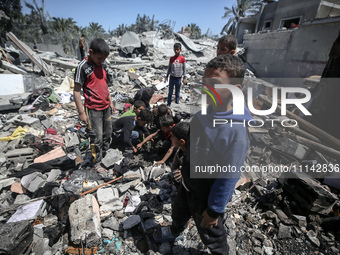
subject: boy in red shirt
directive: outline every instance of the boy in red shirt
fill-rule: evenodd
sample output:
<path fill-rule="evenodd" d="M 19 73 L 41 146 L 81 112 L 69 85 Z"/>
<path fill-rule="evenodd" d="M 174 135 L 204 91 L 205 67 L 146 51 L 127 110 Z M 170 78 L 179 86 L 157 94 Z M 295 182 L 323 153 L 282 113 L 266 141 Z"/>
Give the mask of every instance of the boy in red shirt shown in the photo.
<path fill-rule="evenodd" d="M 114 105 L 108 89 L 108 81 L 109 77 L 105 69 L 106 67 L 103 63 L 106 58 L 109 54 L 109 48 L 106 42 L 103 39 L 97 38 L 91 42 L 88 57 L 81 61 L 76 69 L 74 77 L 75 84 L 73 93 L 75 102 L 79 113 L 79 119 L 88 125 L 87 129 L 90 140 L 93 160 L 96 164 L 95 169 L 100 172 L 105 172 L 106 170 L 99 164 L 110 146 L 112 131 L 111 116 L 114 112 Z M 85 98 L 84 106 L 83 106 L 80 93 L 81 89 L 83 89 L 83 95 Z"/>
<path fill-rule="evenodd" d="M 180 56 L 181 48 L 181 44 L 179 43 L 175 43 L 174 46 L 174 51 L 175 55 L 174 56 L 170 58 L 169 65 L 165 81 L 167 81 L 169 75 L 170 75 L 169 86 L 169 90 L 167 104 L 169 106 L 171 105 L 173 90 L 174 86 L 175 88 L 176 103 L 179 104 L 180 93 L 181 81 L 182 75 L 183 77 L 183 84 L 185 85 L 187 84 L 186 77 L 186 68 L 185 59 L 181 54 Z"/>

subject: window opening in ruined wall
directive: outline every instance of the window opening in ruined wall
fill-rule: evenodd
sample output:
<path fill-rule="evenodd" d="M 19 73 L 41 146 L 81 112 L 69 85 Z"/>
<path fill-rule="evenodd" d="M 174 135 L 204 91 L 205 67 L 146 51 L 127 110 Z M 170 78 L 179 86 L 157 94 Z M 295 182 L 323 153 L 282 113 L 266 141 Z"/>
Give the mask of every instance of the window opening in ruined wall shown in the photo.
<path fill-rule="evenodd" d="M 270 30 L 271 29 L 272 21 L 273 20 L 266 20 L 265 22 L 264 20 L 263 30 Z"/>
<path fill-rule="evenodd" d="M 285 19 L 282 19 L 281 22 L 280 28 L 284 28 L 284 27 L 288 29 L 293 28 L 299 26 L 301 20 L 301 16 L 297 16 L 299 17 L 293 17 Z"/>

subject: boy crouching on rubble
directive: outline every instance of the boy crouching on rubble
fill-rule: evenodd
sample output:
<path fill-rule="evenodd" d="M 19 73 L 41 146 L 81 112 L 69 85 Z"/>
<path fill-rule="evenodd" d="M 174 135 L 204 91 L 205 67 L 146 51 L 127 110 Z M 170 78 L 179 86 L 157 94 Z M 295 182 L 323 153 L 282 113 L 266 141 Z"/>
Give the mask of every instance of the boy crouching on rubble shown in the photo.
<path fill-rule="evenodd" d="M 145 103 L 141 100 L 136 100 L 134 103 L 132 108 L 121 115 L 119 118 L 130 116 L 135 116 L 142 110 L 146 108 L 146 107 Z"/>
<path fill-rule="evenodd" d="M 182 181 L 172 205 L 172 226 L 159 228 L 154 233 L 155 240 L 160 242 L 176 240 L 184 229 L 189 219 L 193 217 L 202 242 L 210 249 L 212 254 L 228 254 L 227 237 L 223 222 L 225 209 L 234 191 L 237 182 L 240 176 L 240 170 L 244 163 L 249 146 L 247 128 L 242 124 L 253 118 L 246 107 L 243 115 L 237 115 L 233 113 L 232 94 L 228 88 L 219 88 L 214 84 L 230 84 L 240 89 L 244 75 L 243 63 L 238 57 L 230 55 L 223 55 L 215 58 L 208 63 L 204 75 L 203 82 L 206 89 L 214 88 L 220 97 L 222 104 L 216 104 L 207 96 L 207 101 L 210 105 L 207 110 L 207 114 L 196 113 L 191 122 L 190 135 L 187 147 L 184 153 L 182 171 Z M 217 172 L 213 173 L 198 170 L 216 165 L 234 168 L 236 171 Z M 233 120 L 233 125 L 229 122 L 222 125 L 214 126 L 213 119 Z"/>
<path fill-rule="evenodd" d="M 152 120 L 152 115 L 151 111 L 147 109 L 143 109 L 135 116 L 128 116 L 120 118 L 113 123 L 113 139 L 112 143 L 115 145 L 123 145 L 123 149 L 132 149 L 135 154 L 137 150 L 135 146 L 138 142 L 138 140 L 142 140 L 143 134 L 147 137 L 150 133 L 145 126 L 145 125 L 149 124 Z"/>
<path fill-rule="evenodd" d="M 92 157 L 93 155 L 93 162 L 96 163 L 95 168 L 98 172 L 104 172 L 107 170 L 102 167 L 100 163 L 106 152 L 110 146 L 112 131 L 111 115 L 115 111 L 112 99 L 108 89 L 108 82 L 109 76 L 105 69 L 104 61 L 109 54 L 109 47 L 103 39 L 97 38 L 91 42 L 88 57 L 87 57 L 81 61 L 75 71 L 74 79 L 75 83 L 73 95 L 79 114 L 79 119 L 87 124 L 87 131 L 90 138 Z M 83 94 L 85 98 L 84 105 L 82 104 L 80 92 L 83 88 Z"/>
<path fill-rule="evenodd" d="M 165 163 L 170 157 L 173 154 L 174 148 L 170 139 L 171 139 L 172 133 L 172 129 L 174 126 L 174 122 L 172 116 L 168 115 L 165 115 L 160 118 L 160 123 L 161 129 L 156 132 L 146 137 L 142 142 L 137 145 L 137 150 L 140 150 L 145 143 L 155 138 L 157 138 L 157 144 L 161 144 L 161 146 L 155 146 L 159 148 L 156 148 L 158 156 L 163 158 L 161 160 L 156 162 L 155 165 L 160 165 Z"/>

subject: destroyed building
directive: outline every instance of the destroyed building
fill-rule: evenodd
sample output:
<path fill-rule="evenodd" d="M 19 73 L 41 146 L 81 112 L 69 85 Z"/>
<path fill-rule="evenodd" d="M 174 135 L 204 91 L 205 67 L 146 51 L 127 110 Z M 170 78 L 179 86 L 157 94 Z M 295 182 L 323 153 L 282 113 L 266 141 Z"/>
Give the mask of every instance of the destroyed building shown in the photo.
<path fill-rule="evenodd" d="M 245 56 L 249 65 L 256 71 L 255 75 L 262 78 L 307 77 L 314 75 L 321 75 L 327 62 L 327 58 L 333 43 L 336 39 L 339 31 L 340 19 L 339 0 L 304 0 L 297 3 L 293 0 L 279 0 L 264 4 L 258 13 L 253 16 L 240 19 L 236 35 L 238 39 L 238 43 L 245 48 L 246 52 Z"/>
<path fill-rule="evenodd" d="M 72 70 L 77 66 L 78 60 L 59 56 L 53 52 L 34 52 L 11 32 L 8 36 L 14 46 L 5 48 L 2 54 L 0 81 L 1 91 L 0 166 L 0 232 L 3 240 L 0 245 L 0 254 L 210 254 L 199 238 L 194 222 L 190 221 L 182 239 L 174 243 L 155 243 L 151 235 L 158 224 L 165 225 L 171 224 L 171 202 L 177 189 L 170 183 L 170 170 L 168 166 L 153 167 L 154 155 L 150 153 L 123 153 L 117 149 L 110 149 L 102 163 L 110 170 L 105 174 L 94 173 L 89 166 L 89 144 L 84 125 L 78 121 L 78 114 L 72 97 L 73 79 Z M 257 119 L 258 123 L 265 123 L 260 127 L 249 127 L 251 146 L 244 165 L 254 169 L 241 178 L 231 200 L 226 209 L 225 227 L 228 234 L 229 254 L 340 254 L 340 221 L 339 180 L 340 141 L 298 116 L 297 108 L 288 108 L 287 116 L 299 124 L 292 128 L 281 126 L 282 117 L 274 113 Z M 186 58 L 189 84 L 182 87 L 180 104 L 172 106 L 173 113 L 181 114 L 187 122 L 191 114 L 200 109 L 200 92 L 197 88 L 204 72 L 205 65 L 216 53 L 216 42 L 211 40 L 191 40 L 180 34 L 169 34 L 158 31 L 139 35 L 128 33 L 128 41 L 121 45 L 121 38 L 114 37 L 107 41 L 111 50 L 107 63 L 114 82 L 108 86 L 117 110 L 113 118 L 118 118 L 128 100 L 139 88 L 152 87 L 156 90 L 151 102 L 155 105 L 164 102 L 167 96 L 167 83 L 163 82 L 174 42 L 182 42 L 183 54 Z M 245 79 L 244 88 L 253 87 L 255 108 L 264 110 L 271 106 L 271 91 L 275 85 L 252 76 Z M 289 171 L 292 175 L 279 171 L 273 172 L 260 170 L 265 165 L 273 169 L 315 169 L 312 175 L 302 171 Z M 311 79 L 302 79 L 307 87 Z M 12 53 L 17 64 L 10 60 Z M 328 171 L 321 171 L 326 167 Z"/>

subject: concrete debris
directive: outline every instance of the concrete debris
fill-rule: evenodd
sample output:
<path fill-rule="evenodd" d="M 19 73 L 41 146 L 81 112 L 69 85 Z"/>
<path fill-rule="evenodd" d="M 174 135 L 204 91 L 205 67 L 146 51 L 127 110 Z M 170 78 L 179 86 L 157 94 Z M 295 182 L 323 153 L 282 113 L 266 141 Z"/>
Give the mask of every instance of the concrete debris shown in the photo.
<path fill-rule="evenodd" d="M 18 222 L 8 223 L 1 226 L 0 231 L 1 236 L 2 240 L 0 243 L 0 249 L 1 253 L 6 254 L 22 254 L 26 251 L 27 247 L 31 245 L 33 238 L 33 229 L 31 224 L 29 220 L 25 220 Z"/>
<path fill-rule="evenodd" d="M 119 199 L 119 194 L 117 189 L 116 188 L 108 187 L 102 187 L 97 190 L 97 195 L 98 203 L 101 205 L 113 202 L 114 201 Z"/>
<path fill-rule="evenodd" d="M 39 200 L 39 201 L 34 202 L 24 205 L 20 206 L 17 210 L 11 217 L 7 222 L 7 223 L 14 222 L 20 222 L 26 220 L 36 219 L 39 216 L 44 216 L 46 204 L 43 200 Z"/>
<path fill-rule="evenodd" d="M 98 203 L 95 197 L 89 194 L 73 202 L 70 207 L 68 212 L 70 220 L 71 234 L 70 238 L 73 243 L 79 245 L 84 242 L 88 247 L 92 247 L 100 245 L 101 240 L 101 233 L 99 207 Z"/>
<path fill-rule="evenodd" d="M 159 225 L 166 226 L 171 224 L 171 205 L 178 189 L 173 185 L 170 165 L 154 166 L 159 159 L 157 147 L 147 143 L 137 154 L 117 148 L 109 148 L 101 162 L 106 172 L 97 172 L 92 161 L 91 147 L 85 124 L 79 121 L 72 91 L 74 86 L 72 69 L 79 63 L 73 58 L 62 58 L 51 52 L 35 52 L 33 63 L 37 60 L 53 65 L 52 69 L 27 63 L 9 64 L 2 65 L 6 73 L 0 73 L 0 82 L 6 90 L 0 88 L 0 139 L 0 163 L 0 254 L 11 254 L 130 254 L 210 254 L 201 241 L 194 221 L 190 220 L 181 240 L 161 244 L 154 242 L 152 234 Z M 306 174 L 303 170 L 320 165 L 330 169 L 339 170 L 338 156 L 338 142 L 298 118 L 294 130 L 280 125 L 282 118 L 274 113 L 267 116 L 254 117 L 262 126 L 249 128 L 250 148 L 244 165 L 253 170 L 243 174 L 227 208 L 224 223 L 228 236 L 229 254 L 336 254 L 340 251 L 339 175 L 316 171 Z M 108 72 L 113 81 L 108 87 L 116 108 L 112 120 L 118 119 L 129 107 L 130 100 L 140 88 L 149 87 L 155 90 L 151 108 L 155 107 L 165 102 L 168 94 L 168 83 L 164 82 L 170 58 L 173 54 L 173 44 L 178 41 L 183 44 L 182 53 L 187 59 L 188 84 L 181 87 L 180 104 L 171 104 L 172 115 L 180 121 L 189 121 L 192 113 L 201 109 L 201 82 L 206 62 L 216 55 L 216 40 L 191 40 L 179 34 L 168 33 L 164 31 L 151 31 L 139 35 L 129 32 L 120 38 L 113 37 L 108 40 L 111 51 L 107 59 Z M 268 109 L 261 95 L 268 99 L 275 85 L 257 78 L 248 72 L 244 84 L 244 93 L 251 86 L 256 109 Z M 304 140 L 299 137 L 327 146 L 327 150 Z M 20 126 L 23 131 L 14 137 L 14 133 Z M 317 85 L 314 79 L 309 79 L 307 83 Z M 42 76 L 41 67 L 47 76 Z M 292 174 L 286 175 L 282 169 Z M 23 42 L 16 41 L 23 47 Z"/>
<path fill-rule="evenodd" d="M 71 133 L 69 132 L 64 135 L 64 139 L 66 147 L 72 147 L 78 145 L 79 143 L 78 135 L 74 132 Z"/>
<path fill-rule="evenodd" d="M 52 75 L 51 71 L 48 65 L 37 56 L 36 52 L 35 52 L 27 45 L 23 42 L 18 39 L 12 32 L 10 32 L 6 34 L 9 39 L 28 57 L 47 75 Z"/>
<path fill-rule="evenodd" d="M 289 175 L 283 175 L 280 181 L 284 188 L 299 202 L 300 206 L 314 212 L 327 215 L 333 208 L 334 204 L 338 202 L 338 197 L 327 189 L 314 179 L 308 175 L 303 173 L 293 173 Z"/>
<path fill-rule="evenodd" d="M 117 149 L 109 149 L 107 152 L 106 156 L 103 158 L 102 163 L 105 167 L 109 168 L 119 161 L 123 158 L 122 152 Z"/>
<path fill-rule="evenodd" d="M 25 176 L 21 179 L 21 185 L 29 191 L 33 193 L 34 192 L 38 190 L 38 189 L 46 184 L 46 177 L 40 173 L 36 172 L 33 173 Z"/>
<path fill-rule="evenodd" d="M 19 74 L 3 74 L 5 75 L 0 75 L 0 83 L 1 95 L 10 95 L 21 94 L 25 92 L 24 84 L 23 75 Z M 22 99 L 21 102 L 19 101 L 18 103 L 22 103 Z M 11 101 L 14 103 L 16 103 L 12 101 L 14 100 Z"/>

